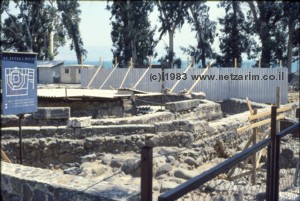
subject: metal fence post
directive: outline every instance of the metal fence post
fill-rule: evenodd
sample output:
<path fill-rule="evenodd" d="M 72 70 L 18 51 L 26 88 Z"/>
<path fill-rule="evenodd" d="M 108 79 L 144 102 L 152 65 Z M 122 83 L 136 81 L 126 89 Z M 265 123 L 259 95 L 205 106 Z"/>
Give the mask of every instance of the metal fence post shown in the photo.
<path fill-rule="evenodd" d="M 153 149 L 154 148 L 150 147 L 145 146 L 147 147 L 142 147 L 141 154 L 141 200 L 144 201 L 152 201 L 152 182 L 153 168 Z"/>
<path fill-rule="evenodd" d="M 280 155 L 280 143 L 281 137 L 276 133 L 275 139 L 275 143 L 274 158 L 274 190 L 274 200 L 279 200 L 279 177 L 280 169 L 279 165 Z"/>
<path fill-rule="evenodd" d="M 19 117 L 19 147 L 20 145 L 19 150 L 20 164 L 23 164 L 23 150 L 22 135 L 22 119 L 24 119 L 24 114 L 20 114 L 16 115 Z"/>
<path fill-rule="evenodd" d="M 266 201 L 271 201 L 271 181 L 272 183 L 271 176 L 271 168 L 272 170 L 271 162 L 272 161 L 271 158 L 272 153 L 271 155 L 272 149 L 271 144 L 269 144 L 267 148 L 267 179 L 266 184 L 267 182 L 266 189 Z"/>
<path fill-rule="evenodd" d="M 268 179 L 269 183 L 267 184 L 269 187 L 269 195 L 267 196 L 269 199 L 269 201 L 275 201 L 276 186 L 275 181 L 275 168 L 276 168 L 275 164 L 276 156 L 275 158 L 276 148 L 276 124 L 277 108 L 276 106 L 272 106 L 271 111 L 271 150 L 269 164 L 270 171 L 269 180 Z"/>

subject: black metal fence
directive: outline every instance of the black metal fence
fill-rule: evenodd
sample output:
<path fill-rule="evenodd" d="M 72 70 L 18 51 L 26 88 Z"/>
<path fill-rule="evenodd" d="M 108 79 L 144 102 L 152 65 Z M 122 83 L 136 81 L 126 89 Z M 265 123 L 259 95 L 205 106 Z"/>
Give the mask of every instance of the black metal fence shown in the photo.
<path fill-rule="evenodd" d="M 300 164 L 299 160 L 300 148 L 299 136 L 291 136 L 290 134 L 295 130 L 299 129 L 299 122 L 277 134 L 276 133 L 276 107 L 273 105 L 271 117 L 271 136 L 260 142 L 228 159 L 211 169 L 160 195 L 158 201 L 183 200 L 197 200 L 201 201 L 208 200 L 267 200 L 271 201 L 278 200 L 279 196 L 287 197 L 289 199 L 298 199 L 299 195 L 299 168 Z M 152 171 L 148 168 L 152 166 L 152 149 L 146 148 L 149 150 L 142 154 L 141 164 L 143 171 L 141 175 L 141 200 L 152 200 Z M 257 168 L 253 168 L 253 162 L 258 155 L 264 154 L 265 148 L 267 151 L 260 161 L 255 164 Z"/>

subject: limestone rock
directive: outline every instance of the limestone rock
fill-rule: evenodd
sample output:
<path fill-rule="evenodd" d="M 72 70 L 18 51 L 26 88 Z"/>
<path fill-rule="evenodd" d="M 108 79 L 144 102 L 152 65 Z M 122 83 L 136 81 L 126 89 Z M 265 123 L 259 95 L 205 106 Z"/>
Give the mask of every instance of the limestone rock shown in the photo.
<path fill-rule="evenodd" d="M 198 163 L 194 158 L 190 157 L 186 157 L 184 160 L 184 162 L 191 166 L 198 166 Z"/>
<path fill-rule="evenodd" d="M 160 192 L 162 193 L 166 191 L 170 190 L 178 186 L 178 184 L 174 182 L 168 181 L 164 181 L 161 186 Z"/>
<path fill-rule="evenodd" d="M 183 169 L 178 169 L 174 171 L 174 175 L 175 177 L 184 179 L 188 180 L 196 176 L 196 175 L 198 175 L 193 172 Z"/>
<path fill-rule="evenodd" d="M 193 100 L 188 100 L 173 102 L 169 102 L 165 104 L 165 108 L 173 112 L 179 112 L 189 110 L 194 108 L 198 106 L 201 102 L 199 99 L 191 99 Z"/>
<path fill-rule="evenodd" d="M 172 165 L 171 165 L 167 163 L 165 164 L 160 166 L 157 171 L 155 175 L 155 177 L 157 177 L 163 174 L 165 174 L 171 171 L 172 169 Z"/>
<path fill-rule="evenodd" d="M 102 159 L 101 163 L 106 165 L 110 165 L 112 159 L 112 155 L 110 154 L 105 154 Z"/>
<path fill-rule="evenodd" d="M 86 162 L 82 164 L 81 163 L 80 169 L 81 169 L 83 174 L 87 177 L 89 178 L 99 176 L 105 173 L 106 171 L 106 170 L 105 166 L 98 163 L 92 162 Z"/>
<path fill-rule="evenodd" d="M 125 160 L 121 168 L 122 171 L 126 174 L 139 174 L 140 164 L 140 159 L 134 158 L 129 159 Z"/>
<path fill-rule="evenodd" d="M 77 167 L 72 167 L 67 169 L 66 169 L 62 172 L 65 174 L 75 175 L 79 175 L 81 173 L 81 169 Z"/>
<path fill-rule="evenodd" d="M 113 158 L 111 161 L 110 166 L 114 168 L 120 168 L 123 164 L 124 159 L 122 158 Z"/>
<path fill-rule="evenodd" d="M 195 99 L 205 99 L 206 97 L 206 96 L 205 92 L 193 92 L 191 95 L 192 98 Z"/>
<path fill-rule="evenodd" d="M 94 153 L 92 154 L 91 154 L 80 157 L 81 161 L 81 163 L 87 162 L 91 162 L 96 160 L 96 156 L 97 157 L 95 153 Z"/>
<path fill-rule="evenodd" d="M 91 117 L 81 117 L 79 118 L 75 117 L 77 118 L 73 117 L 75 118 L 70 118 L 68 122 L 68 127 L 73 128 L 79 128 L 90 127 L 91 125 Z"/>

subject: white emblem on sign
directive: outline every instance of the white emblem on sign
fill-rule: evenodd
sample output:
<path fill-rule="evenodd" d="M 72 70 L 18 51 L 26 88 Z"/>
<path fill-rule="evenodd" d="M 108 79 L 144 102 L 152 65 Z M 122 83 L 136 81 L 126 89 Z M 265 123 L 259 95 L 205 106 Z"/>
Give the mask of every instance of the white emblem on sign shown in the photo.
<path fill-rule="evenodd" d="M 28 93 L 30 85 L 32 86 L 32 89 L 34 89 L 34 69 L 26 68 L 21 68 L 15 67 L 13 68 L 6 68 L 5 71 L 6 96 L 8 97 L 13 96 L 24 96 L 28 95 Z"/>

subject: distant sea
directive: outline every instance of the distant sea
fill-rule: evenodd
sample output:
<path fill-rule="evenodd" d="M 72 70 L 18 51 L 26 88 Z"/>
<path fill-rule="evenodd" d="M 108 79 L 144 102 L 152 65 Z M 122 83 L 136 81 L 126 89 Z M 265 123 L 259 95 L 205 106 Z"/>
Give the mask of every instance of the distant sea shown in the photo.
<path fill-rule="evenodd" d="M 251 68 L 255 63 L 255 61 L 254 61 L 246 60 L 248 61 L 244 61 L 242 65 L 242 68 Z M 100 65 L 99 61 L 93 60 L 87 60 L 83 62 L 85 63 L 83 64 L 87 65 L 91 65 L 98 66 Z M 292 72 L 299 72 L 299 61 L 292 63 Z M 106 61 L 102 61 L 104 69 L 105 68 L 111 68 L 113 64 L 112 65 L 112 61 L 104 60 Z M 64 63 L 65 65 L 76 64 L 77 64 L 77 61 L 75 60 L 65 60 Z M 187 63 L 186 61 L 182 61 L 182 69 L 185 69 L 187 67 Z M 160 64 L 160 62 L 156 61 L 154 61 L 153 64 Z"/>

